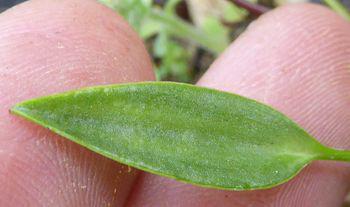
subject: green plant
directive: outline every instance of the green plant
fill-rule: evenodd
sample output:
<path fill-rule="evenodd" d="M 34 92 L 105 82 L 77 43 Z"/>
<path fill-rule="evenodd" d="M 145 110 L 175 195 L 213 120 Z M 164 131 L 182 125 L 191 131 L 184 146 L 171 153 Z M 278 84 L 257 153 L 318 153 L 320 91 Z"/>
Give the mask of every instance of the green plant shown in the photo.
<path fill-rule="evenodd" d="M 227 47 L 232 40 L 241 33 L 250 22 L 260 15 L 271 9 L 258 3 L 264 3 L 270 6 L 275 5 L 280 5 L 292 2 L 291 0 L 218 0 L 202 0 L 199 6 L 198 1 L 190 0 L 185 1 L 177 0 L 163 0 L 164 5 L 155 4 L 153 0 L 98 0 L 119 13 L 125 18 L 144 40 L 150 53 L 154 60 L 154 70 L 158 80 L 169 80 L 181 82 L 194 82 L 201 72 L 205 71 L 213 60 Z M 176 7 L 181 2 L 193 2 L 197 4 L 193 7 L 202 7 L 208 3 L 211 12 L 201 16 L 201 24 L 196 23 L 196 13 L 187 6 L 190 18 L 184 20 L 176 11 Z M 350 16 L 348 10 L 337 0 L 324 0 L 324 3 L 328 5 L 336 12 L 350 21 Z M 203 53 L 206 55 L 203 62 L 199 54 Z M 211 5 L 220 5 L 212 9 Z"/>
<path fill-rule="evenodd" d="M 94 87 L 36 99 L 23 102 L 14 106 L 11 111 L 43 126 L 67 138 L 109 158 L 146 171 L 202 186 L 235 190 L 245 190 L 269 188 L 287 181 L 297 174 L 304 166 L 314 160 L 333 160 L 350 161 L 350 151 L 343 151 L 329 148 L 320 144 L 296 124 L 279 112 L 270 107 L 252 100 L 236 95 L 211 89 L 197 87 L 192 85 L 166 82 L 147 82 L 139 83 Z"/>
<path fill-rule="evenodd" d="M 196 48 L 199 47 L 204 48 L 215 56 L 216 56 L 226 48 L 230 42 L 229 33 L 229 29 L 222 24 L 218 18 L 212 17 L 206 18 L 203 25 L 197 26 L 189 23 L 179 17 L 176 13 L 176 6 L 181 0 L 170 0 L 165 4 L 163 8 L 153 4 L 152 0 L 99 0 L 104 4 L 117 11 L 126 19 L 144 40 L 149 42 L 149 48 L 152 55 L 156 60 L 154 66 L 157 80 L 171 79 L 182 82 L 189 82 L 193 81 L 190 67 L 190 63 Z M 245 13 L 232 5 L 229 5 L 224 12 L 226 20 L 233 21 L 238 21 L 244 17 Z"/>

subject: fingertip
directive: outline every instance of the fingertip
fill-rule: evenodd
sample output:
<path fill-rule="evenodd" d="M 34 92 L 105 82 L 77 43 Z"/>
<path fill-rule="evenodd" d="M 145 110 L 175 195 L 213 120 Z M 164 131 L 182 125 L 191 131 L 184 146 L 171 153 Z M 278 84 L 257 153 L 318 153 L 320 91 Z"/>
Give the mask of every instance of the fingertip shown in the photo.
<path fill-rule="evenodd" d="M 285 113 L 301 124 L 317 137 L 328 144 L 343 145 L 339 142 L 347 141 L 344 135 L 347 129 L 344 124 L 336 124 L 342 122 L 347 122 L 349 98 L 346 92 L 350 90 L 349 80 L 350 76 L 349 70 L 350 60 L 350 24 L 336 14 L 325 7 L 312 4 L 297 4 L 279 8 L 265 15 L 257 21 L 218 58 L 203 77 L 198 84 L 238 93 L 272 105 Z M 334 127 L 343 134 L 335 139 Z"/>
<path fill-rule="evenodd" d="M 230 91 L 234 91 L 239 92 L 245 90 L 246 95 L 250 94 L 257 99 L 264 100 L 264 87 L 258 87 L 264 85 L 268 85 L 268 78 L 261 78 L 272 71 L 289 75 L 295 72 L 305 71 L 306 75 L 320 69 L 319 66 L 332 68 L 339 67 L 339 62 L 343 63 L 341 71 L 344 73 L 345 63 L 344 58 L 347 52 L 350 31 L 349 23 L 332 11 L 323 6 L 307 3 L 300 4 L 292 4 L 280 7 L 266 14 L 251 24 L 245 32 L 236 40 L 225 51 L 211 66 L 198 83 L 200 85 L 205 84 L 212 87 Z M 256 79 L 253 85 L 249 80 L 245 85 L 242 81 L 244 79 Z"/>
<path fill-rule="evenodd" d="M 31 80 L 33 87 L 41 85 L 40 89 L 30 91 L 34 94 L 43 95 L 42 92 L 51 93 L 89 85 L 134 81 L 142 79 L 154 79 L 151 62 L 143 44 L 139 37 L 121 17 L 108 8 L 94 1 L 67 0 L 59 1 L 41 0 L 43 1 L 29 1 L 5 12 L 0 15 L 0 39 L 2 74 L 13 80 L 25 82 L 17 79 Z M 55 80 L 58 84 L 51 84 Z"/>
<path fill-rule="evenodd" d="M 87 206 L 118 205 L 122 206 L 127 196 L 137 174 L 137 170 L 130 170 L 125 166 L 98 155 L 51 133 L 47 130 L 39 127 L 9 114 L 8 109 L 16 103 L 23 100 L 87 86 L 127 82 L 150 80 L 154 79 L 151 62 L 143 44 L 137 35 L 125 21 L 111 10 L 91 0 L 37 0 L 24 3 L 0 14 L 0 106 L 0 114 L 2 118 L 0 125 L 0 180 L 1 206 L 51 205 L 74 206 Z"/>

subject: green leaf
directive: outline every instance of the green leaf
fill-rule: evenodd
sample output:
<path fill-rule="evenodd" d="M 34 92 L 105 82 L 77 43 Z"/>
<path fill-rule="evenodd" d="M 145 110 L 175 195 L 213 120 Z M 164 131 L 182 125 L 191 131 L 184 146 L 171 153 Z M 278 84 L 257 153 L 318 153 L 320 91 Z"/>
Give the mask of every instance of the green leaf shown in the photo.
<path fill-rule="evenodd" d="M 177 4 L 181 2 L 181 0 L 168 0 L 165 5 L 164 7 L 164 11 L 170 15 L 175 14 L 176 12 L 176 8 Z"/>
<path fill-rule="evenodd" d="M 189 61 L 191 55 L 189 51 L 187 50 L 176 41 L 171 39 L 166 31 L 161 31 L 157 36 L 154 42 L 153 49 L 154 56 L 160 59 L 159 65 L 157 65 L 156 69 L 157 80 L 161 80 L 171 76 L 176 77 L 176 79 L 182 82 L 186 82 L 190 80 L 190 75 L 188 67 Z"/>
<path fill-rule="evenodd" d="M 346 151 L 340 151 L 323 146 L 287 117 L 270 107 L 247 98 L 225 92 L 183 84 L 167 82 L 148 82 L 95 87 L 49 96 L 23 102 L 16 105 L 10 110 L 14 113 L 20 115 L 96 152 L 119 162 L 153 173 L 202 186 L 235 190 L 244 190 L 268 188 L 282 183 L 290 179 L 300 171 L 306 164 L 316 159 L 350 160 L 350 153 Z"/>
<path fill-rule="evenodd" d="M 162 24 L 162 28 L 168 33 L 175 37 L 187 39 L 207 49 L 212 52 L 216 55 L 220 53 L 228 46 L 229 42 L 226 42 L 227 38 L 223 39 L 217 39 L 214 37 L 209 36 L 200 28 L 195 27 L 175 15 L 171 15 L 159 9 L 152 9 L 148 17 L 159 22 Z"/>
<path fill-rule="evenodd" d="M 247 11 L 239 7 L 234 4 L 230 3 L 228 3 L 223 12 L 223 17 L 225 21 L 232 22 L 239 22 L 243 20 L 247 15 Z"/>
<path fill-rule="evenodd" d="M 143 23 L 143 25 L 142 23 L 139 30 L 139 34 L 143 39 L 147 39 L 155 35 L 161 31 L 161 24 L 158 22 L 151 19 L 148 19 L 146 18 Z"/>
<path fill-rule="evenodd" d="M 159 34 L 155 40 L 154 44 L 154 48 L 153 52 L 156 57 L 162 57 L 166 54 L 167 48 L 169 41 L 168 34 L 167 36 L 166 32 L 163 32 Z"/>
<path fill-rule="evenodd" d="M 204 21 L 202 28 L 208 37 L 209 36 L 214 37 L 214 38 L 222 40 L 224 42 L 229 42 L 229 29 L 222 25 L 219 19 L 211 17 L 207 17 Z"/>

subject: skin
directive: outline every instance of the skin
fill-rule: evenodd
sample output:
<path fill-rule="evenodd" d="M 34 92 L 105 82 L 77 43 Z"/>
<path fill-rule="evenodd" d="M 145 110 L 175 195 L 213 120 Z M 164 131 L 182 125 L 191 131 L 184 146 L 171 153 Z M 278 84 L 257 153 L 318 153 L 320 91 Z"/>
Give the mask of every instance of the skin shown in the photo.
<path fill-rule="evenodd" d="M 0 206 L 166 206 L 275 206 L 332 207 L 341 205 L 349 187 L 350 164 L 335 162 L 316 162 L 305 169 L 293 180 L 274 189 L 246 192 L 233 192 L 201 188 L 135 170 L 102 157 L 27 121 L 9 114 L 8 109 L 15 103 L 27 99 L 87 86 L 135 81 L 154 80 L 150 59 L 141 41 L 124 20 L 107 8 L 89 0 L 39 0 L 28 2 L 0 14 L 0 118 Z M 350 95 L 350 24 L 324 7 L 306 4 L 300 4 L 276 9 L 264 15 L 251 25 L 214 63 L 197 84 L 247 96 L 269 104 L 285 113 L 323 143 L 333 147 L 350 149 Z"/>

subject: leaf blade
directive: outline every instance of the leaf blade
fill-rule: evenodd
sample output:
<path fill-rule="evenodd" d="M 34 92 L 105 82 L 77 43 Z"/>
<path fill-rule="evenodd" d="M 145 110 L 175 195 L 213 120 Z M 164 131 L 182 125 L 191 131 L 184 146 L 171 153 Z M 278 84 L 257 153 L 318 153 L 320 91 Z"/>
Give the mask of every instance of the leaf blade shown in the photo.
<path fill-rule="evenodd" d="M 55 95 L 23 102 L 15 106 L 11 111 L 52 130 L 57 133 L 94 151 L 110 158 L 146 171 L 202 186 L 224 189 L 240 190 L 268 188 L 287 181 L 301 170 L 304 166 L 315 158 L 323 147 L 293 122 L 279 112 L 267 106 L 257 102 L 237 95 L 184 84 L 160 82 L 145 82 L 147 83 L 125 84 L 90 88 L 78 91 Z"/>

